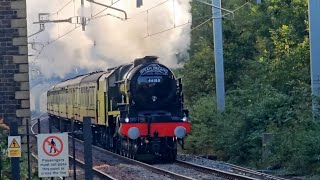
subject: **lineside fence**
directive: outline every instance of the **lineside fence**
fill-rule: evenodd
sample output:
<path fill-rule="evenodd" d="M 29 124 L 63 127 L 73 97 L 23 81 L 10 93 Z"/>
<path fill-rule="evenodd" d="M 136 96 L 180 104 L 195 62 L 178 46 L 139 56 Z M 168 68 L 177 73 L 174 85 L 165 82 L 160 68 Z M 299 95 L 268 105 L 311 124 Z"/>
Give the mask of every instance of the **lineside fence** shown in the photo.
<path fill-rule="evenodd" d="M 33 124 L 31 127 L 29 122 L 26 123 L 26 134 L 18 134 L 18 122 L 10 122 L 10 131 L 0 132 L 0 180 L 7 179 L 17 180 L 24 179 L 53 179 L 57 178 L 64 179 L 69 176 L 70 171 L 74 180 L 77 180 L 77 168 L 75 140 L 76 137 L 83 137 L 84 143 L 84 158 L 85 164 L 84 168 L 85 176 L 84 178 L 89 180 L 93 179 L 92 160 L 92 140 L 91 117 L 83 117 L 83 131 L 75 131 L 75 121 L 71 122 L 71 132 L 61 132 L 61 128 L 62 120 L 59 120 L 59 124 L 54 124 L 54 121 L 50 117 L 46 122 L 39 118 L 33 120 Z M 12 144 L 21 152 L 20 157 L 9 157 Z M 11 141 L 12 137 L 21 138 L 22 142 L 27 142 L 22 144 L 15 140 L 7 143 L 7 137 Z M 69 143 L 69 139 L 71 139 L 71 143 Z M 72 155 L 68 155 L 70 151 Z M 71 162 L 69 165 L 69 159 Z M 11 163 L 11 169 L 10 166 L 10 161 Z"/>

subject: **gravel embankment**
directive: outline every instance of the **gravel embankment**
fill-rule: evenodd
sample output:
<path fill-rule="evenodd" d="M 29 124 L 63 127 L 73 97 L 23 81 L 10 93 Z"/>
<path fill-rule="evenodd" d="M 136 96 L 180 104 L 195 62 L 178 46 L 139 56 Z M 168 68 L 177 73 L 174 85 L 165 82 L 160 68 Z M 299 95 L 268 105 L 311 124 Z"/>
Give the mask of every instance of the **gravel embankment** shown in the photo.
<path fill-rule="evenodd" d="M 223 162 L 219 161 L 211 160 L 197 156 L 192 155 L 180 154 L 179 154 L 177 158 L 179 160 L 185 161 L 196 164 L 203 166 L 209 167 L 217 169 L 224 171 L 232 172 L 232 168 L 228 165 Z"/>
<path fill-rule="evenodd" d="M 224 178 L 217 177 L 210 174 L 200 172 L 193 169 L 182 167 L 178 165 L 174 164 L 157 164 L 159 165 L 154 165 L 154 166 L 177 173 L 177 174 L 181 174 L 185 176 L 191 177 L 195 179 L 208 180 L 223 180 Z"/>

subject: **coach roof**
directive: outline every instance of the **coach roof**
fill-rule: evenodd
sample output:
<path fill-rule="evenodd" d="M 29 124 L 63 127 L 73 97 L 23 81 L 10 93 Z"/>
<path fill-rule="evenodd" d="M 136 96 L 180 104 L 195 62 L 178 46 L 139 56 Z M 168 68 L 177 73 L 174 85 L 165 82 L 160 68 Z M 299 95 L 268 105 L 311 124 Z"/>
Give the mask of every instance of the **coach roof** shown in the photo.
<path fill-rule="evenodd" d="M 83 78 L 89 75 L 90 74 L 84 74 L 86 75 L 82 75 L 69 79 L 68 79 L 62 82 L 55 85 L 52 89 L 52 90 L 59 89 L 70 86 L 75 85 L 80 83 Z"/>
<path fill-rule="evenodd" d="M 82 79 L 80 83 L 82 84 L 83 83 L 93 82 L 97 82 L 102 75 L 106 73 L 105 71 L 98 71 L 100 72 L 95 72 L 91 73 L 87 76 Z"/>

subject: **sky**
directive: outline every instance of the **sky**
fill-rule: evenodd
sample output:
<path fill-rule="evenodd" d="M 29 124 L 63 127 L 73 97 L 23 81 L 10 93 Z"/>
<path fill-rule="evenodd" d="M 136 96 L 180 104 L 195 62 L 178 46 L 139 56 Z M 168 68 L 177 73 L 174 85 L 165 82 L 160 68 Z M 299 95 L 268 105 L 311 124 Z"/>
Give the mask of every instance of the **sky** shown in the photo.
<path fill-rule="evenodd" d="M 31 110 L 35 109 L 35 101 L 40 99 L 43 112 L 47 108 L 43 105 L 46 103 L 45 94 L 50 87 L 57 82 L 52 80 L 67 78 L 70 74 L 75 75 L 85 72 L 90 72 L 100 70 L 104 70 L 119 65 L 132 62 L 135 58 L 139 58 L 148 55 L 154 55 L 159 57 L 159 61 L 171 68 L 180 67 L 177 57 L 188 57 L 188 51 L 190 44 L 191 9 L 190 0 L 144 0 L 142 7 L 136 7 L 136 0 L 96 0 L 97 2 L 113 6 L 126 12 L 128 17 L 126 20 L 123 12 L 110 9 L 103 11 L 105 7 L 85 1 L 84 8 L 81 8 L 81 0 L 52 0 L 48 1 L 40 0 L 28 0 L 27 7 L 29 54 L 30 75 L 31 87 Z M 72 22 L 54 23 L 44 23 L 45 30 L 37 34 L 34 34 L 40 30 L 40 25 L 33 23 L 39 21 L 39 13 L 48 13 L 41 16 L 42 19 L 51 21 L 60 20 L 67 20 L 71 18 Z M 78 16 L 86 17 L 87 24 L 83 32 L 82 27 L 75 23 Z"/>

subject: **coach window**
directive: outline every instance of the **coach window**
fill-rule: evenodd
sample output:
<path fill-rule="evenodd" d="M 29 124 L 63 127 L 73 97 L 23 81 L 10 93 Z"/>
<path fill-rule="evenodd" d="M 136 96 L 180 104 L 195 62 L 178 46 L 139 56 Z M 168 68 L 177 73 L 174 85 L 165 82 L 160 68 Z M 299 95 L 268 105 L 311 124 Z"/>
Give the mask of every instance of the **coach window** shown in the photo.
<path fill-rule="evenodd" d="M 60 89 L 59 94 L 59 104 L 62 104 L 63 103 L 63 99 L 62 95 L 63 91 L 62 93 Z"/>
<path fill-rule="evenodd" d="M 89 104 L 88 105 L 90 109 L 93 109 L 94 105 L 94 87 L 90 87 L 89 90 L 89 94 L 88 92 L 89 98 L 88 96 L 89 102 Z"/>
<path fill-rule="evenodd" d="M 89 101 L 88 103 L 89 99 L 89 89 L 90 88 L 86 87 L 86 94 L 85 101 L 86 101 L 85 104 L 87 108 L 89 105 Z"/>
<path fill-rule="evenodd" d="M 77 97 L 79 102 L 79 108 L 81 106 L 82 102 L 82 97 L 83 99 L 82 94 L 82 88 L 79 88 L 78 90 L 79 96 Z"/>
<path fill-rule="evenodd" d="M 58 104 L 58 94 L 59 93 L 55 92 L 55 104 Z"/>
<path fill-rule="evenodd" d="M 61 90 L 57 93 L 59 93 L 58 98 L 59 96 L 59 104 L 62 104 L 63 99 L 62 98 L 62 94 Z"/>
<path fill-rule="evenodd" d="M 82 95 L 81 96 L 82 100 L 82 104 L 81 102 L 82 106 L 85 106 L 85 97 L 86 99 L 85 94 L 85 88 L 82 88 Z"/>
<path fill-rule="evenodd" d="M 70 100 L 69 89 L 66 89 L 66 104 L 69 105 L 70 105 Z"/>
<path fill-rule="evenodd" d="M 83 92 L 83 88 L 80 88 L 80 105 L 83 105 L 84 101 Z"/>
<path fill-rule="evenodd" d="M 55 92 L 55 104 L 58 104 L 58 94 L 59 93 Z"/>
<path fill-rule="evenodd" d="M 91 88 L 88 88 L 88 94 L 87 92 L 88 96 L 88 104 L 87 105 L 90 110 L 91 102 Z"/>
<path fill-rule="evenodd" d="M 96 103 L 95 98 L 95 87 L 92 87 L 92 106 L 91 104 L 92 108 L 93 110 L 95 107 L 95 101 Z"/>
<path fill-rule="evenodd" d="M 76 93 L 77 95 L 75 88 L 73 88 L 73 96 L 74 104 L 73 102 L 74 107 L 77 107 L 78 106 L 78 102 L 76 98 Z"/>
<path fill-rule="evenodd" d="M 88 99 L 87 105 L 88 109 L 90 109 L 91 101 L 91 88 L 87 88 L 87 101 Z"/>
<path fill-rule="evenodd" d="M 64 94 L 65 94 L 63 90 L 61 90 L 60 95 L 61 100 L 62 104 L 65 104 Z"/>
<path fill-rule="evenodd" d="M 65 91 L 63 89 L 61 92 L 61 96 L 63 104 L 67 103 L 66 102 L 65 97 Z"/>

